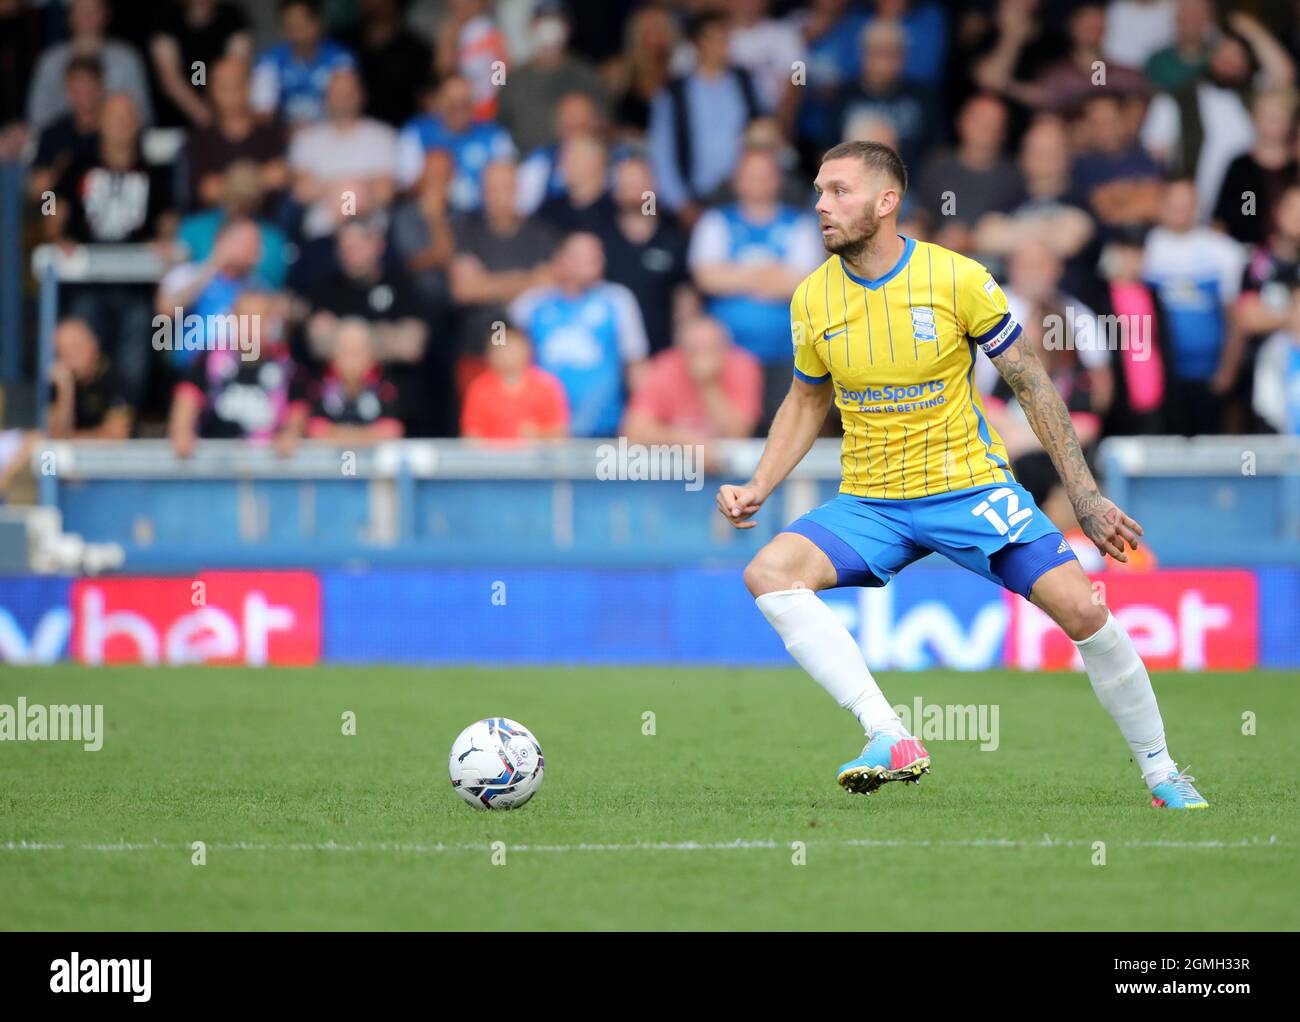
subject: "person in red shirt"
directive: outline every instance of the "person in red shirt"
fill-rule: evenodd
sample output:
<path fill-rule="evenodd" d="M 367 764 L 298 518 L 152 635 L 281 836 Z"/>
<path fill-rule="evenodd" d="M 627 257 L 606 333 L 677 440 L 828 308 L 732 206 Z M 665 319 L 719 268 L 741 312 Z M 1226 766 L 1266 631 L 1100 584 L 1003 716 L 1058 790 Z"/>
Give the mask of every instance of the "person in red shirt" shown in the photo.
<path fill-rule="evenodd" d="M 633 394 L 621 428 L 630 443 L 659 444 L 700 444 L 712 439 L 750 437 L 762 414 L 762 369 L 756 357 L 735 345 L 725 325 L 711 317 L 697 314 L 678 325 L 674 346 L 652 358 Z"/>
<path fill-rule="evenodd" d="M 467 389 L 462 409 L 462 436 L 470 438 L 501 440 L 543 438 L 562 438 L 568 436 L 569 410 L 563 386 L 554 375 L 532 364 L 532 345 L 521 330 L 507 327 L 500 336 L 492 338 L 486 349 L 486 370 L 475 378 Z"/>

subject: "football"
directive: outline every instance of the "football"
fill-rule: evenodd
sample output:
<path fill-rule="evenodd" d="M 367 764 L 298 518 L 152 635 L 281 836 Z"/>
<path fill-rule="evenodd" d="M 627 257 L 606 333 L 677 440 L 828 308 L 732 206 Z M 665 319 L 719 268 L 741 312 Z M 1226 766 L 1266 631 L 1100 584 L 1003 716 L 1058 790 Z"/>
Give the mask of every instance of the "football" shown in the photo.
<path fill-rule="evenodd" d="M 542 750 L 534 735 L 522 725 L 510 719 L 498 717 L 478 721 L 463 730 L 454 741 L 449 758 L 449 775 L 453 789 L 470 805 L 476 808 L 504 810 L 520 807 L 530 800 L 542 784 L 544 764 Z"/>

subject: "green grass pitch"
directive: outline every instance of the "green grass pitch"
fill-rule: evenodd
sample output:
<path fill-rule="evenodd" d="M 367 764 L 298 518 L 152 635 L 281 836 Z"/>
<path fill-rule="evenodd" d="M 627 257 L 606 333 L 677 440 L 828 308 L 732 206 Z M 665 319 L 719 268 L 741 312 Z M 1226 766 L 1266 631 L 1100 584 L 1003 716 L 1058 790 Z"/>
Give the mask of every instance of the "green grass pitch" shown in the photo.
<path fill-rule="evenodd" d="M 893 703 L 996 703 L 1001 745 L 989 753 L 973 742 L 931 741 L 934 771 L 917 786 L 893 784 L 866 798 L 838 790 L 834 769 L 862 746 L 855 723 L 798 669 L 552 668 L 87 669 L 68 667 L 0 670 L 0 703 L 100 703 L 104 706 L 105 746 L 93 754 L 70 742 L 0 742 L 0 929 L 107 929 L 1296 929 L 1300 923 L 1299 743 L 1300 675 L 1279 673 L 1160 675 L 1155 680 L 1173 752 L 1211 802 L 1210 811 L 1178 814 L 1154 811 L 1121 738 L 1081 675 L 1009 672 L 884 674 L 881 683 Z M 546 757 L 546 778 L 536 799 L 518 812 L 476 813 L 455 796 L 446 779 L 446 756 L 455 733 L 477 718 L 500 714 L 520 720 L 537 733 Z M 195 841 L 206 842 L 206 865 L 191 864 Z M 343 712 L 356 713 L 356 735 L 342 734 Z M 1255 715 L 1257 735 L 1241 734 L 1247 711 Z M 643 734 L 645 711 L 654 712 L 654 735 Z M 1105 842 L 1105 865 L 1094 864 L 1098 842 Z"/>

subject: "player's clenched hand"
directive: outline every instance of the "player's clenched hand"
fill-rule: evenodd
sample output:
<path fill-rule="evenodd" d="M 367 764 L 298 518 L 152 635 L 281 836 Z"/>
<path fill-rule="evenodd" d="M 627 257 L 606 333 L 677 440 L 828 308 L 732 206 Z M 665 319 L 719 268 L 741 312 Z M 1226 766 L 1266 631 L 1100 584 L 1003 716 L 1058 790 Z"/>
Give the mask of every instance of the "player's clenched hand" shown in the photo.
<path fill-rule="evenodd" d="M 1142 527 L 1107 498 L 1096 494 L 1079 502 L 1075 509 L 1076 516 L 1082 529 L 1103 555 L 1109 555 L 1119 561 L 1127 562 L 1126 546 L 1134 550 L 1138 549 L 1138 537 L 1144 534 Z"/>
<path fill-rule="evenodd" d="M 718 510 L 735 528 L 746 529 L 754 527 L 756 523 L 751 520 L 753 515 L 758 511 L 765 499 L 765 495 L 756 487 L 750 484 L 740 486 L 727 484 L 720 487 L 716 499 Z"/>

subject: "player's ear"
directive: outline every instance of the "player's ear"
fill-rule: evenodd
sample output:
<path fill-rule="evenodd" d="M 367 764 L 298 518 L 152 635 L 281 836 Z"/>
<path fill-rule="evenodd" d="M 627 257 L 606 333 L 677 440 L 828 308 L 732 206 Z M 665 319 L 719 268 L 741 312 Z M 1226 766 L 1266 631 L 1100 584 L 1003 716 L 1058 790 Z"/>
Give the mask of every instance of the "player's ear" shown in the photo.
<path fill-rule="evenodd" d="M 894 188 L 885 188 L 878 197 L 876 207 L 877 215 L 882 219 L 897 211 L 901 203 L 901 194 Z"/>

